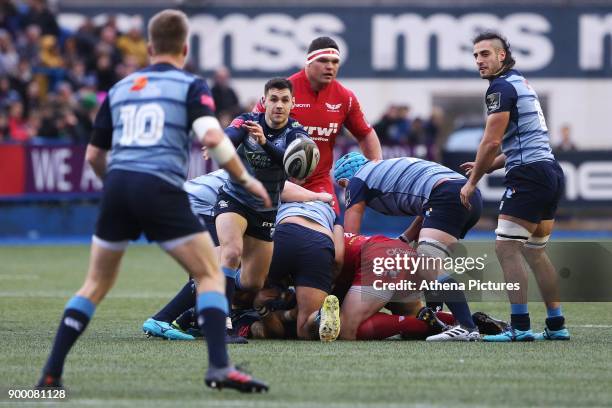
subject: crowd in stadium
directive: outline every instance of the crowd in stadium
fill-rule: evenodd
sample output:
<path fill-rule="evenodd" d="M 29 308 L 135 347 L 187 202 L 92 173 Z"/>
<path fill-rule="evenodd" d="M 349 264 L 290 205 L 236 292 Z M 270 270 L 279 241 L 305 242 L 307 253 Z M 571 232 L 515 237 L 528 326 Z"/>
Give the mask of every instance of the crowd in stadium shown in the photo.
<path fill-rule="evenodd" d="M 142 22 L 136 24 L 127 32 L 121 32 L 113 15 L 103 26 L 97 26 L 89 18 L 75 31 L 70 31 L 58 25 L 57 16 L 49 8 L 46 0 L 6 1 L 0 2 L 0 142 L 38 142 L 61 141 L 86 144 L 90 137 L 93 119 L 107 91 L 115 82 L 147 64 L 147 46 Z M 429 119 L 411 118 L 408 105 L 390 105 L 375 126 L 383 144 L 406 146 L 413 149 L 420 145 L 427 146 L 428 152 L 436 144 L 442 112 L 434 111 Z M 252 107 L 256 101 L 241 102 L 238 94 L 230 85 L 230 71 L 224 67 L 217 70 L 210 85 L 217 108 L 217 115 L 222 125 L 227 125 L 239 113 Z M 350 138 L 343 138 L 345 143 L 350 143 Z"/>

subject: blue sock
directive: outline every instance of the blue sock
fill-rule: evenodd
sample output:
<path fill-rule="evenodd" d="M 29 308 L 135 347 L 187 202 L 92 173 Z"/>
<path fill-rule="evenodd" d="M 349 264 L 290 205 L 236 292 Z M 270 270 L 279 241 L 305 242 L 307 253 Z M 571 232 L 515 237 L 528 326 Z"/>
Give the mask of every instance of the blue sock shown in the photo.
<path fill-rule="evenodd" d="M 515 329 L 523 331 L 526 331 L 530 329 L 530 318 L 527 304 L 511 304 L 511 326 Z"/>
<path fill-rule="evenodd" d="M 63 370 L 65 359 L 71 348 L 78 338 L 84 331 L 94 313 L 96 306 L 87 298 L 75 295 L 67 303 L 57 332 L 54 341 L 53 347 L 43 371 L 45 375 L 50 375 L 57 378 L 61 377 Z"/>
<path fill-rule="evenodd" d="M 547 319 L 545 320 L 547 328 L 554 331 L 560 330 L 564 328 L 565 319 L 564 318 L 561 306 L 555 308 L 547 308 Z"/>
<path fill-rule="evenodd" d="M 235 278 L 235 285 L 236 289 L 241 290 L 243 289 L 241 282 L 241 269 L 239 269 L 236 271 Z"/>
<path fill-rule="evenodd" d="M 195 283 L 191 278 L 168 304 L 167 304 L 156 314 L 152 318 L 159 321 L 170 323 L 183 313 L 185 311 L 195 306 Z"/>
<path fill-rule="evenodd" d="M 208 348 L 209 366 L 217 368 L 223 368 L 229 366 L 229 358 L 227 352 L 225 340 L 225 325 L 228 312 L 227 300 L 223 294 L 219 292 L 209 291 L 198 294 L 197 303 L 198 324 L 207 344 Z"/>
<path fill-rule="evenodd" d="M 232 306 L 233 297 L 237 287 L 236 280 L 238 273 L 238 271 L 228 267 L 222 267 L 223 272 L 226 278 L 226 286 L 225 295 L 227 299 L 228 306 L 228 310 L 231 310 Z"/>
<path fill-rule="evenodd" d="M 560 306 L 556 308 L 548 308 L 547 306 L 547 316 L 548 318 L 555 317 L 563 316 L 562 307 Z"/>
<path fill-rule="evenodd" d="M 464 327 L 471 330 L 477 327 L 476 326 L 472 318 L 471 312 L 463 291 L 459 290 L 447 290 L 442 292 L 442 296 L 446 305 L 458 323 Z M 441 282 L 456 284 L 457 282 L 455 279 L 447 275 L 441 275 L 437 280 Z"/>

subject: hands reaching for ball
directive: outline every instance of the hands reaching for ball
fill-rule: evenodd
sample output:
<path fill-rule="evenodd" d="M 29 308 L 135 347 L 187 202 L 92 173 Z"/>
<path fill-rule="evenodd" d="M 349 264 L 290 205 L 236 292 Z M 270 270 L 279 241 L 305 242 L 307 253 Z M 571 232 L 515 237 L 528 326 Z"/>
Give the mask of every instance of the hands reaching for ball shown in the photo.
<path fill-rule="evenodd" d="M 258 144 L 263 145 L 267 142 L 267 140 L 264 134 L 263 129 L 257 122 L 253 121 L 245 121 L 242 127 L 248 130 L 249 134 Z"/>

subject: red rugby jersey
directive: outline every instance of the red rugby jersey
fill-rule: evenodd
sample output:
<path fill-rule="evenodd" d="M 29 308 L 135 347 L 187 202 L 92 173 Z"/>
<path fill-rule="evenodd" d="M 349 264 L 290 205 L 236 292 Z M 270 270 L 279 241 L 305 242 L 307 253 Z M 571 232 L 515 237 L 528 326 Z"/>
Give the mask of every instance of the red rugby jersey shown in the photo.
<path fill-rule="evenodd" d="M 290 115 L 301 124 L 318 146 L 320 153 L 320 161 L 314 172 L 306 181 L 303 187 L 316 192 L 327 192 L 334 195 L 335 211 L 339 214 L 339 207 L 330 172 L 333 166 L 333 150 L 336 138 L 343 126 L 347 128 L 358 140 L 362 139 L 371 131 L 372 127 L 365 119 L 358 100 L 352 91 L 344 87 L 339 81 L 335 80 L 317 93 L 313 91 L 304 69 L 288 78 L 293 83 L 296 104 Z M 261 103 L 255 108 L 261 112 L 265 110 Z"/>

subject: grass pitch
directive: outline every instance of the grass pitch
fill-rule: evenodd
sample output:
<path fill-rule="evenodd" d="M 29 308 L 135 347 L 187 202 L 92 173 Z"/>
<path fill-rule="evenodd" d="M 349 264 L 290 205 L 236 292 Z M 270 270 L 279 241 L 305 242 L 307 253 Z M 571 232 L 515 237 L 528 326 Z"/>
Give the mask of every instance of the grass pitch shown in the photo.
<path fill-rule="evenodd" d="M 612 406 L 612 303 L 564 304 L 572 341 L 505 344 L 429 344 L 419 341 L 339 342 L 327 344 L 297 341 L 252 341 L 247 345 L 229 346 L 234 363 L 248 362 L 249 371 L 271 383 L 270 394 L 246 395 L 229 390 L 221 392 L 204 389 L 205 348 L 202 342 L 173 342 L 145 338 L 141 330 L 141 323 L 166 302 L 185 281 L 186 276 L 172 260 L 154 247 L 133 246 L 128 250 L 117 285 L 97 311 L 94 319 L 68 358 L 64 378 L 69 394 L 69 400 L 49 404 L 54 406 L 265 407 L 380 407 L 574 406 Z M 8 401 L 6 389 L 29 388 L 35 383 L 49 351 L 63 306 L 81 283 L 87 266 L 88 248 L 84 246 L 46 246 L 42 247 L 0 247 L 0 406 L 32 406 L 43 403 Z M 473 311 L 481 310 L 503 318 L 507 318 L 508 308 L 504 303 L 471 304 Z M 531 307 L 533 328 L 542 328 L 544 307 L 534 303 Z"/>

